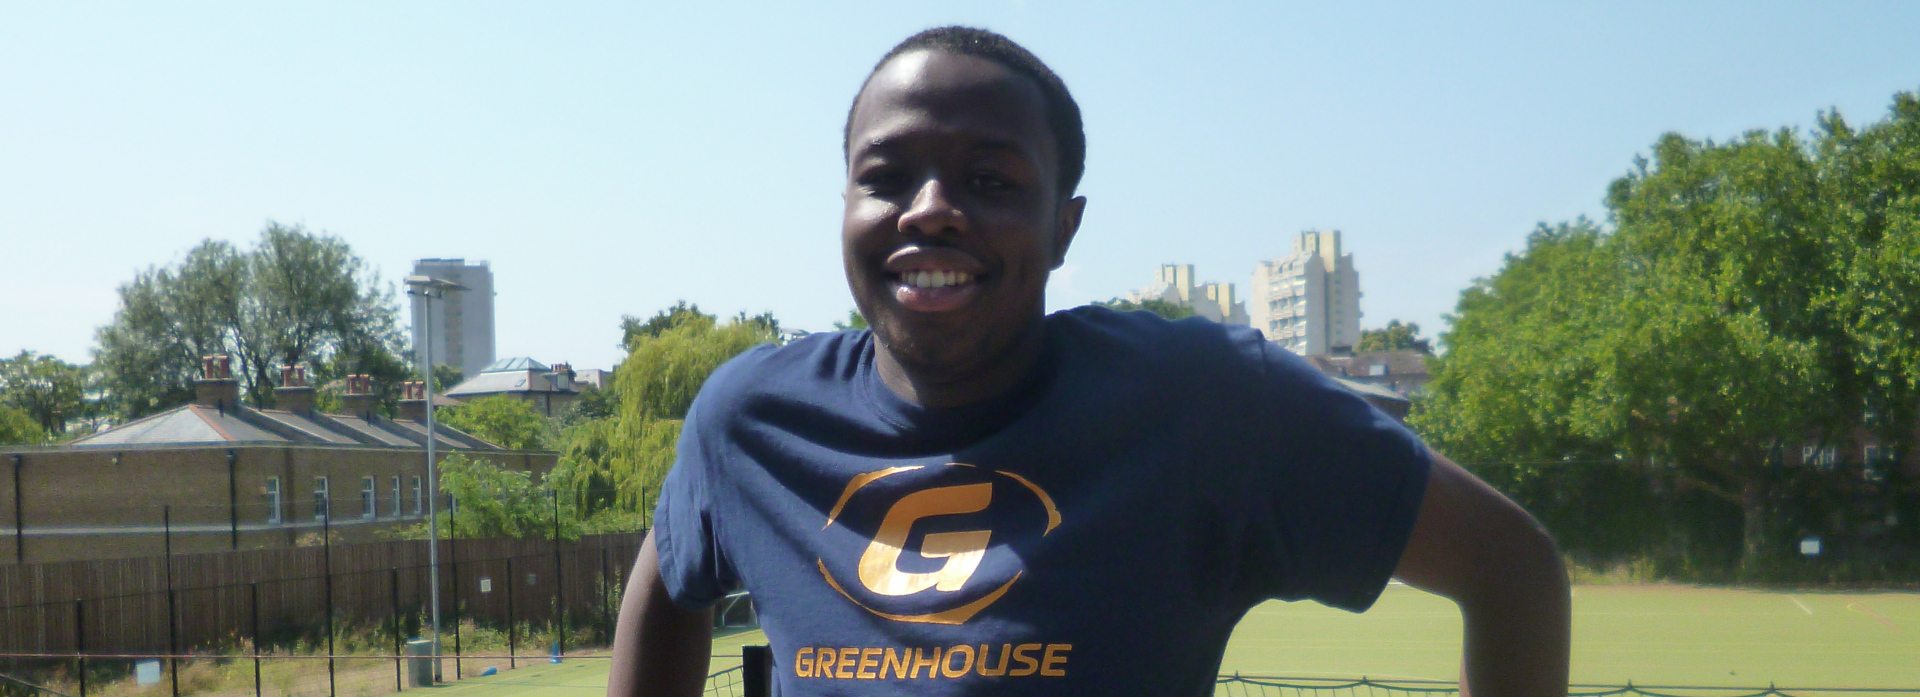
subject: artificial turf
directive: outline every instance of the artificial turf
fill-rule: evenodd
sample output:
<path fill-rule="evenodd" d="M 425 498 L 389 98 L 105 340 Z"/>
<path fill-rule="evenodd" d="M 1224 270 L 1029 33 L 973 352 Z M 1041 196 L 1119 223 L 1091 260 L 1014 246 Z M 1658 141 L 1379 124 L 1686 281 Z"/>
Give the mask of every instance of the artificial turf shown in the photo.
<path fill-rule="evenodd" d="M 1675 586 L 1582 586 L 1575 590 L 1573 681 L 1586 684 L 1642 685 L 1920 688 L 1920 593 L 1767 592 Z M 1238 626 L 1220 668 L 1225 673 L 1302 677 L 1451 679 L 1457 675 L 1461 626 L 1458 612 L 1449 601 L 1401 586 L 1390 587 L 1371 611 L 1356 615 L 1310 603 L 1269 602 L 1253 609 Z M 608 665 L 603 658 L 572 658 L 557 666 L 543 663 L 434 690 L 446 697 L 582 697 L 604 695 Z M 741 632 L 715 639 L 715 655 L 737 655 L 741 645 L 765 643 L 760 632 Z M 737 665 L 737 658 L 715 658 L 714 671 Z"/>

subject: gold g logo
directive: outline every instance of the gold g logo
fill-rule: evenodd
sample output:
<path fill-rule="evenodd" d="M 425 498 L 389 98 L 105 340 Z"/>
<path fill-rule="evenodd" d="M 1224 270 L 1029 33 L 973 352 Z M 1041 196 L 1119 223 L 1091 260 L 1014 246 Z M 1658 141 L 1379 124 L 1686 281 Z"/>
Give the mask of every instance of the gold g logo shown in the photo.
<path fill-rule="evenodd" d="M 861 589 L 882 599 L 915 596 L 931 590 L 938 605 L 951 593 L 955 602 L 965 600 L 968 581 L 975 576 L 988 552 L 994 531 L 982 529 L 924 533 L 920 538 L 919 557 L 940 562 L 937 568 L 927 571 L 906 571 L 900 565 L 916 523 L 925 520 L 984 512 L 994 503 L 994 484 L 989 481 L 924 489 L 905 494 L 888 508 L 859 559 L 857 570 Z M 931 612 L 899 613 L 885 612 L 855 597 L 834 577 L 823 559 L 816 562 L 827 583 L 852 603 L 874 614 L 894 621 L 960 625 L 1002 597 L 1025 571 L 1017 571 L 990 592 L 955 606 Z M 879 479 L 921 469 L 925 466 L 906 466 L 862 474 L 852 479 L 830 512 L 824 529 L 832 526 L 858 492 Z M 1036 485 L 1015 473 L 997 470 L 992 473 L 1016 483 L 1034 495 L 1047 517 L 1042 537 L 1060 524 L 1060 516 L 1050 497 Z M 973 467 L 962 463 L 949 463 L 947 467 Z"/>

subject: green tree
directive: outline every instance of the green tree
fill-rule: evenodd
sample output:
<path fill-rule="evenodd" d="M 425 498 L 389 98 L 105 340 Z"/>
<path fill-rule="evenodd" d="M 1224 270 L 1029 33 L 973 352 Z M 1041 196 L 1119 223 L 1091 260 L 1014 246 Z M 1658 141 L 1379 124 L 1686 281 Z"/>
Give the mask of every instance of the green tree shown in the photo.
<path fill-rule="evenodd" d="M 1605 234 L 1589 223 L 1541 229 L 1497 274 L 1465 291 L 1444 340 L 1449 352 L 1432 363 L 1436 379 L 1411 420 L 1434 442 L 1458 457 L 1503 463 L 1494 477 L 1512 485 L 1543 482 L 1540 492 L 1565 503 L 1592 496 L 1560 467 L 1527 463 L 1623 461 L 1667 491 L 1703 493 L 1732 514 L 1739 570 L 1764 574 L 1768 557 L 1791 557 L 1790 541 L 1864 505 L 1862 500 L 1794 513 L 1788 500 L 1844 500 L 1806 487 L 1834 487 L 1780 468 L 1786 443 L 1845 443 L 1864 427 L 1907 450 L 1920 413 L 1920 214 L 1920 101 L 1901 93 L 1890 118 L 1858 130 L 1830 112 L 1810 137 L 1791 130 L 1754 132 L 1724 143 L 1666 135 L 1607 194 L 1613 229 Z M 1917 487 L 1896 475 L 1883 489 L 1894 502 Z M 1717 524 L 1683 525 L 1681 533 L 1709 537 Z"/>
<path fill-rule="evenodd" d="M 111 323 L 99 331 L 96 361 L 122 418 L 133 418 L 189 401 L 201 356 L 217 353 L 231 354 L 247 399 L 257 405 L 271 405 L 279 365 L 310 364 L 319 377 L 352 372 L 373 373 L 390 392 L 405 374 L 392 288 L 382 286 L 363 261 L 339 238 L 270 222 L 252 250 L 242 251 L 227 243 L 209 240 L 198 246 L 176 267 L 148 269 L 120 288 L 121 306 Z"/>
<path fill-rule="evenodd" d="M 849 309 L 848 317 L 844 322 L 840 321 L 836 321 L 832 325 L 836 331 L 842 331 L 858 329 L 867 329 L 869 325 L 864 317 L 857 308 Z"/>
<path fill-rule="evenodd" d="M 438 409 L 435 414 L 439 422 L 505 448 L 516 450 L 546 450 L 552 448 L 557 435 L 551 422 L 536 411 L 528 402 L 504 395 L 494 395 L 458 405 Z"/>
<path fill-rule="evenodd" d="M 622 324 L 630 340 L 628 357 L 617 367 L 611 390 L 617 401 L 610 418 L 584 420 L 568 427 L 562 436 L 561 463 L 554 476 L 555 486 L 572 505 L 601 521 L 606 516 L 624 516 L 628 524 L 643 524 L 657 497 L 661 481 L 672 464 L 681 426 L 695 397 L 709 376 L 727 361 L 750 348 L 778 341 L 778 324 L 769 314 L 756 317 L 741 315 L 722 326 L 683 302 L 643 324 L 630 317 Z"/>
<path fill-rule="evenodd" d="M 452 511 L 438 511 L 437 518 L 441 531 L 463 539 L 494 537 L 517 538 L 551 538 L 557 531 L 562 540 L 577 540 L 583 530 L 578 514 L 564 497 L 555 497 L 551 475 L 538 481 L 528 472 L 510 469 L 483 458 L 470 458 L 461 453 L 453 453 L 439 463 L 440 487 L 454 500 Z M 427 525 L 423 524 L 403 530 L 399 537 L 424 540 L 428 533 Z"/>
<path fill-rule="evenodd" d="M 38 424 L 40 430 L 55 436 L 66 433 L 67 422 L 86 416 L 88 407 L 83 394 L 87 378 L 86 369 L 60 360 L 52 356 L 23 351 L 11 359 L 0 359 L 0 402 L 25 412 Z"/>
<path fill-rule="evenodd" d="M 582 389 L 579 397 L 570 408 L 563 413 L 560 418 L 563 426 L 569 427 L 590 421 L 601 420 L 613 417 L 618 407 L 617 392 L 611 388 L 603 389 L 588 385 Z"/>
<path fill-rule="evenodd" d="M 1159 299 L 1148 299 L 1138 303 L 1123 298 L 1115 298 L 1108 301 L 1093 303 L 1099 306 L 1106 307 L 1119 311 L 1143 311 L 1153 313 L 1169 320 L 1175 320 L 1194 316 L 1194 310 L 1190 307 Z"/>
<path fill-rule="evenodd" d="M 456 366 L 442 364 L 433 366 L 433 383 L 432 390 L 436 393 L 442 393 L 456 386 L 465 381 L 466 377 L 461 369 Z"/>
<path fill-rule="evenodd" d="M 698 307 L 681 300 L 673 306 L 661 311 L 644 321 L 631 315 L 623 316 L 621 321 L 622 337 L 621 348 L 630 352 L 639 340 L 646 338 L 653 338 L 673 328 L 690 325 L 697 325 L 709 328 L 717 325 L 718 317 L 701 312 Z"/>
<path fill-rule="evenodd" d="M 36 445 L 48 441 L 47 434 L 30 414 L 23 410 L 0 403 L 0 445 Z"/>
<path fill-rule="evenodd" d="M 1419 336 L 1420 329 L 1417 323 L 1402 324 L 1398 319 L 1392 320 L 1382 329 L 1362 330 L 1356 351 L 1387 351 L 1412 350 L 1431 355 L 1432 349 L 1430 341 Z"/>

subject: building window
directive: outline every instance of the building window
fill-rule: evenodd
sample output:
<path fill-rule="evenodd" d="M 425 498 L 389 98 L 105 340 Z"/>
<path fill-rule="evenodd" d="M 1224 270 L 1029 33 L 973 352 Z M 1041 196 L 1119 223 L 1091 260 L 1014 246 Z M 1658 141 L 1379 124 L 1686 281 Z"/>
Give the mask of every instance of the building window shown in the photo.
<path fill-rule="evenodd" d="M 367 519 L 377 517 L 376 480 L 372 477 L 362 477 L 361 499 L 362 507 L 361 517 Z"/>
<path fill-rule="evenodd" d="M 402 512 L 402 495 L 401 480 L 399 476 L 393 476 L 391 479 L 391 515 L 395 517 L 401 516 Z"/>
<path fill-rule="evenodd" d="M 1863 463 L 1869 465 L 1877 464 L 1880 460 L 1880 449 L 1878 445 L 1865 445 L 1863 451 Z"/>
<path fill-rule="evenodd" d="M 328 520 L 330 516 L 329 505 L 330 507 L 329 485 L 327 477 L 315 477 L 314 482 L 314 520 L 319 521 Z"/>
<path fill-rule="evenodd" d="M 1372 363 L 1368 365 L 1367 372 L 1367 376 L 1384 376 L 1388 374 L 1388 367 L 1386 363 Z"/>
<path fill-rule="evenodd" d="M 267 508 L 266 515 L 266 524 L 278 524 L 282 522 L 282 513 L 280 479 L 276 477 L 268 477 L 263 488 L 263 495 L 264 503 Z"/>
<path fill-rule="evenodd" d="M 412 478 L 412 514 L 417 516 L 423 514 L 424 508 L 424 504 L 422 482 L 421 478 L 416 476 Z"/>

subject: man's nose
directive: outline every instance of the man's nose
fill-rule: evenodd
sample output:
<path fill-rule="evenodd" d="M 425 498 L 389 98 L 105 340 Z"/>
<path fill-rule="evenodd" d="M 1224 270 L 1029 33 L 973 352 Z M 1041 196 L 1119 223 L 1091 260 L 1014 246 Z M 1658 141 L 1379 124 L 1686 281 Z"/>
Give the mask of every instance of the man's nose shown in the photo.
<path fill-rule="evenodd" d="M 949 195 L 946 186 L 937 178 L 928 178 L 917 191 L 909 209 L 902 214 L 899 220 L 900 232 L 934 236 L 955 234 L 967 231 L 966 216 Z"/>

